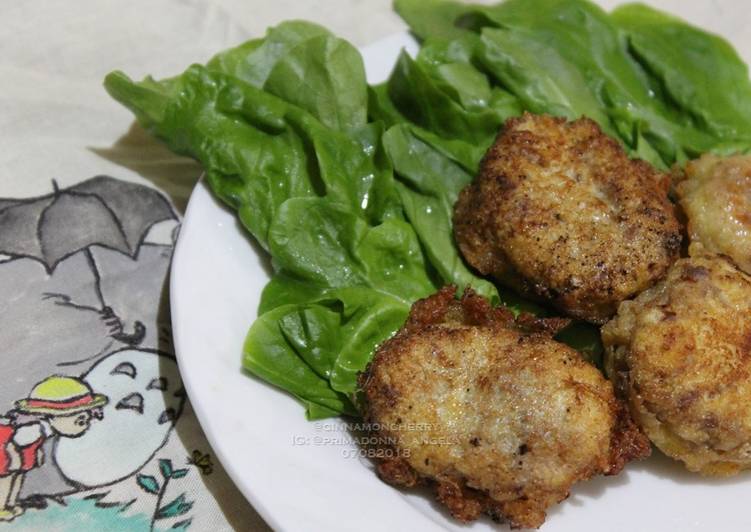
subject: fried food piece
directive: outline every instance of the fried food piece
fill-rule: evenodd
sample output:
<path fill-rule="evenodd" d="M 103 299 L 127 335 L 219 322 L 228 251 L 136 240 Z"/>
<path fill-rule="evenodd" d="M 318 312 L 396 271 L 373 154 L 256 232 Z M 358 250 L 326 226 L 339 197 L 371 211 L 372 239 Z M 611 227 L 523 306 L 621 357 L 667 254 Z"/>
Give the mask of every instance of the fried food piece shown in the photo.
<path fill-rule="evenodd" d="M 671 179 L 643 161 L 629 159 L 618 143 L 604 134 L 594 121 L 584 118 L 571 122 L 551 116 L 526 114 L 507 121 L 501 134 L 485 156 L 478 176 L 460 195 L 454 214 L 455 238 L 467 262 L 481 273 L 489 275 L 526 296 L 549 301 L 568 315 L 601 324 L 614 314 L 620 301 L 634 296 L 659 280 L 678 257 L 681 239 L 680 226 L 667 195 Z"/>
<path fill-rule="evenodd" d="M 622 303 L 617 316 L 602 329 L 603 342 L 606 348 L 606 371 L 614 382 L 618 394 L 627 398 L 634 418 L 656 446 L 666 454 L 685 463 L 688 470 L 708 475 L 730 475 L 751 467 L 751 277 L 739 270 L 729 257 L 705 253 L 678 261 L 670 270 L 665 280 L 633 300 Z"/>
<path fill-rule="evenodd" d="M 677 171 L 675 191 L 688 220 L 688 232 L 691 243 L 701 243 L 707 251 L 729 255 L 746 273 L 751 273 L 751 156 L 741 155 L 723 158 L 710 154 L 705 154 L 700 158 L 687 164 L 684 171 Z"/>
<path fill-rule="evenodd" d="M 375 433 L 382 447 L 377 469 L 382 479 L 396 486 L 408 487 L 426 483 L 434 486 L 438 498 L 458 520 L 472 521 L 485 512 L 496 518 L 505 517 L 513 527 L 539 527 L 544 521 L 546 508 L 566 498 L 573 483 L 601 473 L 611 475 L 620 472 L 626 462 L 649 454 L 649 442 L 635 426 L 622 403 L 616 400 L 610 383 L 572 348 L 550 338 L 567 320 L 539 321 L 527 318 L 516 322 L 507 310 L 492 309 L 486 300 L 468 291 L 460 302 L 454 299 L 455 288 L 449 286 L 433 296 L 415 303 L 405 326 L 394 337 L 382 345 L 359 382 L 366 401 L 366 419 L 376 427 Z"/>

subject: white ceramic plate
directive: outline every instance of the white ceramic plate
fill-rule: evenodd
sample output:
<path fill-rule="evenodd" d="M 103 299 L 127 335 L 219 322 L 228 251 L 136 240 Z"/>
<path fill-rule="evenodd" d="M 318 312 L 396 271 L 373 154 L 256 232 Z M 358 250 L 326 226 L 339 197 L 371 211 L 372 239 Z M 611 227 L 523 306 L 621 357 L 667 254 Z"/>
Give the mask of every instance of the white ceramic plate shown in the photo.
<path fill-rule="evenodd" d="M 206 185 L 201 181 L 191 197 L 173 261 L 171 285 L 171 304 L 174 338 L 181 372 L 194 408 L 216 454 L 238 487 L 273 528 L 287 530 L 365 531 L 402 530 L 416 531 L 441 529 L 473 531 L 507 529 L 486 519 L 465 527 L 450 519 L 428 494 L 401 492 L 379 481 L 368 462 L 355 456 L 357 448 L 341 421 L 306 422 L 302 406 L 291 397 L 242 372 L 240 363 L 242 344 L 250 324 L 254 321 L 261 291 L 269 277 L 268 261 L 263 252 L 251 242 L 230 212 L 213 199 Z M 569 531 L 700 530 L 751 530 L 751 513 L 744 507 L 751 485 L 747 476 L 729 480 L 709 480 L 687 473 L 681 466 L 657 453 L 647 461 L 630 465 L 620 477 L 600 477 L 575 487 L 569 500 L 551 509 L 543 529 L 547 532 Z M 399 51 L 404 45 L 413 53 L 415 44 L 406 33 L 385 39 L 363 50 L 369 81 L 380 81 L 387 76 Z M 705 1 L 682 16 L 722 32 L 717 3 Z M 723 34 L 742 48 L 748 38 L 734 17 Z M 679 2 L 662 2 L 667 9 L 678 6 Z M 748 21 L 740 1 L 735 3 Z"/>

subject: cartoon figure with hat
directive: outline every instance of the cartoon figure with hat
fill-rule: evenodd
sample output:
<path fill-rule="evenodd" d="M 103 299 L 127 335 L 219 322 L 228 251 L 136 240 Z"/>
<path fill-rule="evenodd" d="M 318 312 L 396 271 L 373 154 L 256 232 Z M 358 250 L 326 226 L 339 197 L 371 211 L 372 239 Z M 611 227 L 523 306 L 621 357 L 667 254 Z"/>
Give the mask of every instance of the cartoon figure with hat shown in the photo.
<path fill-rule="evenodd" d="M 17 502 L 25 474 L 32 469 L 42 465 L 44 461 L 42 446 L 47 439 L 56 436 L 71 438 L 79 437 L 87 431 L 93 419 L 102 419 L 102 408 L 109 401 L 106 396 L 94 393 L 85 382 L 77 378 L 56 375 L 47 378 L 34 386 L 27 398 L 16 401 L 16 408 L 0 419 L 0 521 L 10 521 L 24 512 Z"/>

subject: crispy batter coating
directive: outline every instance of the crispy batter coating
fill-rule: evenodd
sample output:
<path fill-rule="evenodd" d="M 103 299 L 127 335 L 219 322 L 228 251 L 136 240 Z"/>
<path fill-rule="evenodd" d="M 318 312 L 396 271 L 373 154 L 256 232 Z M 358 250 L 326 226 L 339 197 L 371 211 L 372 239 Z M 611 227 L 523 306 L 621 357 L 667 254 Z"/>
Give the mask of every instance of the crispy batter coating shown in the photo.
<path fill-rule="evenodd" d="M 723 158 L 710 154 L 705 154 L 700 158 L 687 164 L 684 171 L 675 171 L 676 183 L 675 190 L 687 219 L 689 237 L 692 243 L 701 243 L 707 251 L 729 255 L 747 273 L 751 273 L 751 156 L 741 155 Z"/>
<path fill-rule="evenodd" d="M 526 114 L 507 121 L 501 134 L 486 155 L 477 178 L 463 190 L 455 207 L 454 222 L 456 240 L 467 262 L 481 273 L 490 275 L 526 296 L 550 301 L 569 315 L 596 323 L 603 323 L 614 314 L 620 301 L 634 296 L 659 280 L 678 257 L 681 239 L 680 226 L 667 195 L 670 179 L 641 160 L 630 160 L 617 142 L 603 134 L 595 122 L 585 118 L 570 122 L 549 116 Z"/>
<path fill-rule="evenodd" d="M 508 311 L 491 308 L 486 300 L 468 291 L 460 302 L 454 299 L 455 288 L 449 287 L 414 305 L 404 328 L 381 346 L 360 381 L 366 404 L 366 419 L 374 425 L 381 444 L 394 452 L 382 455 L 378 463 L 379 476 L 393 485 L 408 487 L 423 483 L 433 484 L 438 498 L 458 520 L 471 521 L 485 513 L 508 520 L 512 527 L 539 527 L 544 521 L 546 508 L 566 498 L 572 485 L 596 474 L 617 474 L 629 460 L 649 454 L 649 442 L 635 426 L 622 403 L 616 400 L 611 385 L 595 368 L 584 361 L 576 351 L 550 338 L 566 322 L 559 319 L 548 322 L 527 318 L 516 322 Z"/>
<path fill-rule="evenodd" d="M 751 467 L 751 277 L 739 270 L 729 257 L 703 253 L 679 261 L 671 268 L 666 279 L 634 300 L 622 303 L 617 316 L 601 330 L 606 350 L 606 370 L 615 384 L 618 394 L 627 397 L 634 418 L 657 447 L 669 456 L 683 461 L 689 470 L 708 475 L 730 475 Z"/>

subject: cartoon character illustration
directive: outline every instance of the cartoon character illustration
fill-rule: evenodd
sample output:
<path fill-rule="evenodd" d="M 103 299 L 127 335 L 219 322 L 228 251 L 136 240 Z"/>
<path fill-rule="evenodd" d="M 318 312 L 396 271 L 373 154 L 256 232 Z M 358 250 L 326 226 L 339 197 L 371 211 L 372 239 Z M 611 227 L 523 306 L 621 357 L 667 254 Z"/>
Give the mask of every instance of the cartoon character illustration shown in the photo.
<path fill-rule="evenodd" d="M 57 436 L 63 438 L 78 438 L 88 430 L 93 419 L 102 419 L 102 409 L 108 402 L 107 396 L 95 393 L 84 381 L 71 377 L 51 376 L 34 386 L 27 398 L 16 401 L 16 409 L 0 420 L 0 521 L 9 521 L 21 515 L 24 510 L 17 503 L 25 475 L 34 468 L 42 465 L 45 459 L 42 446 L 47 439 Z"/>
<path fill-rule="evenodd" d="M 186 400 L 171 348 L 171 336 L 164 289 L 179 220 L 168 199 L 153 188 L 105 176 L 96 176 L 64 189 L 53 182 L 53 194 L 23 199 L 0 199 L 0 287 L 1 343 L 0 373 L 8 376 L 0 387 L 0 413 L 13 407 L 14 401 L 27 393 L 32 384 L 51 374 L 71 376 L 111 398 L 103 410 L 105 419 L 77 438 L 46 438 L 39 443 L 40 454 L 49 458 L 25 473 L 23 482 L 14 483 L 13 495 L 18 507 L 46 509 L 52 501 L 61 502 L 69 495 L 124 481 L 150 461 L 165 444 Z M 14 420 L 28 419 L 31 415 L 15 409 Z"/>
<path fill-rule="evenodd" d="M 53 194 L 28 199 L 0 198 L 0 373 L 3 377 L 0 389 L 0 419 L 0 531 L 57 530 L 60 522 L 69 530 L 217 530 L 216 517 L 221 509 L 211 493 L 221 493 L 239 526 L 254 518 L 251 508 L 231 485 L 220 464 L 210 462 L 207 443 L 187 399 L 172 350 L 167 277 L 180 220 L 165 195 L 150 187 L 102 175 L 66 188 L 54 186 Z M 67 417 L 37 410 L 44 405 L 33 400 L 66 402 L 79 396 L 107 396 L 108 402 L 91 409 L 91 402 Z M 33 385 L 45 383 L 50 374 L 71 384 L 71 393 L 55 396 Z M 200 450 L 201 467 L 181 467 L 192 449 Z"/>
<path fill-rule="evenodd" d="M 77 440 L 59 440 L 54 450 L 55 463 L 69 484 L 89 488 L 108 485 L 126 478 L 142 468 L 164 444 L 175 422 L 181 414 L 185 401 L 185 393 L 174 358 L 166 354 L 144 349 L 123 349 L 107 356 L 95 364 L 83 377 L 90 386 L 109 397 L 110 402 L 104 409 L 104 420 Z M 112 438 L 117 433 L 138 434 L 138 438 Z M 101 467 L 102 463 L 109 465 L 105 468 Z"/>
<path fill-rule="evenodd" d="M 175 213 L 167 200 L 157 190 L 104 176 L 97 176 L 61 191 L 53 179 L 53 194 L 22 200 L 0 199 L 0 225 L 4 229 L 0 234 L 0 253 L 12 258 L 30 258 L 42 264 L 48 273 L 52 273 L 60 262 L 75 254 L 82 253 L 93 276 L 96 307 L 80 305 L 81 309 L 98 311 L 106 325 L 110 328 L 112 338 L 130 345 L 137 345 L 143 340 L 146 332 L 142 322 L 135 320 L 133 333 L 125 332 L 122 321 L 105 302 L 101 286 L 101 277 L 92 249 L 96 247 L 113 250 L 135 259 L 149 229 L 158 222 L 176 219 Z M 62 303 L 77 306 L 68 294 L 49 293 Z"/>

